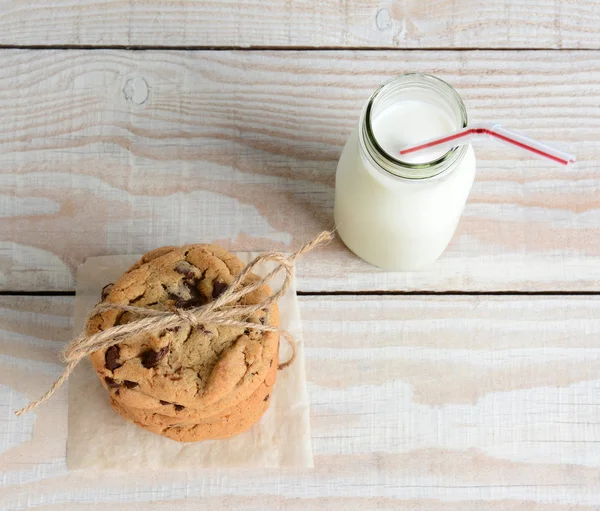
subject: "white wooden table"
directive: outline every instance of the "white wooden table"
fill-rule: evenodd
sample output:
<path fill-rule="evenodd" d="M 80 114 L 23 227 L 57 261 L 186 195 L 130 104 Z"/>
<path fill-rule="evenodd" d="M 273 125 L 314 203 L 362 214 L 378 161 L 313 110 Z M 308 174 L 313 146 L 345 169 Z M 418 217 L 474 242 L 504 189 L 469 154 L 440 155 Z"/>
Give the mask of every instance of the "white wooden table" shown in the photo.
<path fill-rule="evenodd" d="M 0 510 L 241 510 L 599 510 L 600 501 L 600 0 L 407 1 L 279 2 L 119 0 L 0 0 Z M 315 458 L 315 469 L 145 474 L 68 472 L 65 462 L 66 391 L 35 412 L 18 420 L 11 412 L 39 395 L 61 371 L 55 354 L 70 336 L 75 268 L 89 256 L 142 252 L 161 245 L 211 241 L 239 250 L 292 249 L 332 224 L 334 171 L 341 149 L 371 91 L 389 76 L 406 71 L 431 72 L 452 83 L 464 98 L 473 120 L 495 120 L 572 149 L 580 162 L 568 171 L 501 147 L 480 148 L 476 182 L 457 234 L 442 259 L 424 273 L 387 274 L 362 263 L 337 242 L 305 258 L 297 269 L 305 336 Z"/>

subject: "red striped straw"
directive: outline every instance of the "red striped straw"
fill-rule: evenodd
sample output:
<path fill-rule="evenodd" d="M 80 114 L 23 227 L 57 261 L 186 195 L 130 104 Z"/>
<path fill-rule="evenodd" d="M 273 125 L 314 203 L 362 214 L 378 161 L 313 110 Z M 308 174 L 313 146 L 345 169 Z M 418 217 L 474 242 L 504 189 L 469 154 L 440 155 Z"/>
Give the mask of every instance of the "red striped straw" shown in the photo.
<path fill-rule="evenodd" d="M 568 165 L 574 163 L 576 159 L 575 155 L 560 150 L 521 134 L 504 128 L 501 125 L 492 123 L 479 123 L 467 127 L 447 135 L 429 140 L 421 143 L 403 148 L 400 152 L 401 155 L 413 154 L 434 147 L 447 146 L 449 150 L 454 147 L 467 144 L 474 140 L 482 138 L 482 137 L 495 139 L 505 144 L 515 146 L 528 151 L 540 157 L 548 159 L 560 165 Z"/>

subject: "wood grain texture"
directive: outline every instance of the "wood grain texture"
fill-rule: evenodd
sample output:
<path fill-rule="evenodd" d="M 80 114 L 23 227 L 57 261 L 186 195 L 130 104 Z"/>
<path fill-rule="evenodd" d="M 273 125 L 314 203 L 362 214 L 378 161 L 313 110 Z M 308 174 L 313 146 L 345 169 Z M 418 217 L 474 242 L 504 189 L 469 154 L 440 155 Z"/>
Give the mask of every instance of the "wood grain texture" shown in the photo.
<path fill-rule="evenodd" d="M 331 226 L 336 161 L 366 99 L 377 86 L 393 74 L 408 71 L 432 72 L 453 84 L 464 97 L 472 120 L 495 120 L 572 150 L 579 157 L 576 167 L 565 170 L 510 149 L 493 145 L 479 147 L 477 179 L 457 233 L 444 256 L 426 272 L 398 274 L 381 272 L 357 259 L 338 241 L 304 258 L 298 270 L 299 291 L 374 290 L 523 290 L 598 291 L 600 279 L 600 173 L 600 52 L 451 52 L 342 52 L 149 52 L 105 51 L 0 51 L 0 159 L 0 288 L 29 291 L 74 289 L 74 270 L 87 256 L 143 252 L 162 245 L 212 241 L 237 250 L 293 249 Z"/>
<path fill-rule="evenodd" d="M 600 500 L 600 351 L 597 340 L 600 329 L 600 297 L 539 298 L 441 297 L 301 297 L 316 468 L 312 470 L 176 472 L 134 474 L 69 472 L 65 466 L 66 402 L 64 390 L 35 413 L 18 419 L 11 412 L 42 392 L 60 370 L 54 353 L 69 336 L 72 297 L 1 297 L 0 302 L 0 509 L 7 510 L 39 509 L 48 511 L 103 510 L 187 510 L 204 509 L 279 510 L 392 510 L 593 511 Z"/>
<path fill-rule="evenodd" d="M 596 0 L 535 0 L 524 2 L 516 0 L 495 1 L 447 0 L 428 1 L 410 0 L 371 2 L 367 0 L 346 0 L 342 2 L 320 2 L 316 0 L 247 2 L 182 0 L 175 2 L 160 0 L 91 0 L 83 2 L 56 0 L 50 3 L 43 0 L 0 0 L 0 45 L 94 45 L 191 46 L 365 47 L 416 48 L 600 48 L 598 29 L 600 6 Z"/>

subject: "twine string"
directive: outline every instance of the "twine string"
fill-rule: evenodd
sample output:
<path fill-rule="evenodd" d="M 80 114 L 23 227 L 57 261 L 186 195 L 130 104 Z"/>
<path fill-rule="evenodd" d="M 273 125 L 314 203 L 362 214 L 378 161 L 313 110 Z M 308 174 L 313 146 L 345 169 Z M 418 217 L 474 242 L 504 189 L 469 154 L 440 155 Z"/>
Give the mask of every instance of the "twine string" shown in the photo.
<path fill-rule="evenodd" d="M 329 232 L 323 232 L 296 252 L 287 257 L 279 253 L 265 253 L 258 256 L 248 264 L 218 298 L 208 304 L 195 308 L 164 311 L 120 304 L 100 303 L 89 314 L 88 319 L 98 314 L 111 310 L 119 310 L 132 313 L 138 316 L 128 323 L 115 326 L 88 336 L 84 330 L 71 340 L 61 353 L 61 359 L 66 365 L 62 373 L 45 394 L 14 413 L 19 416 L 32 410 L 51 397 L 67 380 L 80 361 L 99 350 L 108 348 L 119 343 L 125 339 L 142 333 L 171 328 L 188 324 L 195 327 L 205 324 L 237 326 L 265 332 L 278 332 L 285 338 L 292 348 L 292 355 L 287 361 L 279 364 L 278 369 L 283 369 L 293 363 L 296 356 L 296 342 L 288 331 L 270 325 L 250 322 L 250 316 L 262 309 L 267 310 L 287 292 L 293 280 L 293 267 L 297 259 L 321 244 L 331 240 L 334 235 Z M 260 303 L 248 305 L 238 303 L 246 296 L 262 287 L 281 273 L 285 272 L 284 284 Z M 250 275 L 255 267 L 269 261 L 277 263 L 277 267 L 268 273 L 264 278 L 256 279 L 249 283 L 244 282 Z"/>

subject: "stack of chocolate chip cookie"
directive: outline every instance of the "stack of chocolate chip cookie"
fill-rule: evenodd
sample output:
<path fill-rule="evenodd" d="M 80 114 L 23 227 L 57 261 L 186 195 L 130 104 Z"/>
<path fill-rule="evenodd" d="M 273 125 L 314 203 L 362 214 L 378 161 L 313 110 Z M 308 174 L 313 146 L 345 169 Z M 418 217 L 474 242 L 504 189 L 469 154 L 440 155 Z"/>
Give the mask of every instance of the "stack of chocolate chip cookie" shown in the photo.
<path fill-rule="evenodd" d="M 183 326 L 150 333 L 137 334 L 109 348 L 92 353 L 91 361 L 109 395 L 112 407 L 126 419 L 147 430 L 183 442 L 227 438 L 245 431 L 258 421 L 268 407 L 278 365 L 279 333 L 263 332 L 251 328 L 251 322 L 279 326 L 277 306 L 273 305 L 269 310 L 261 309 L 248 319 L 248 327 L 215 325 Z M 237 257 L 214 245 L 190 245 L 182 247 L 164 247 L 148 253 L 115 283 L 105 288 L 102 298 L 105 302 L 162 310 L 184 309 L 203 305 L 218 297 L 242 270 L 244 265 Z M 112 309 L 90 318 L 87 325 L 88 335 L 134 320 L 133 313 Z M 244 305 L 261 303 L 272 292 L 266 285 L 242 298 Z M 251 273 L 248 283 L 260 279 Z"/>

